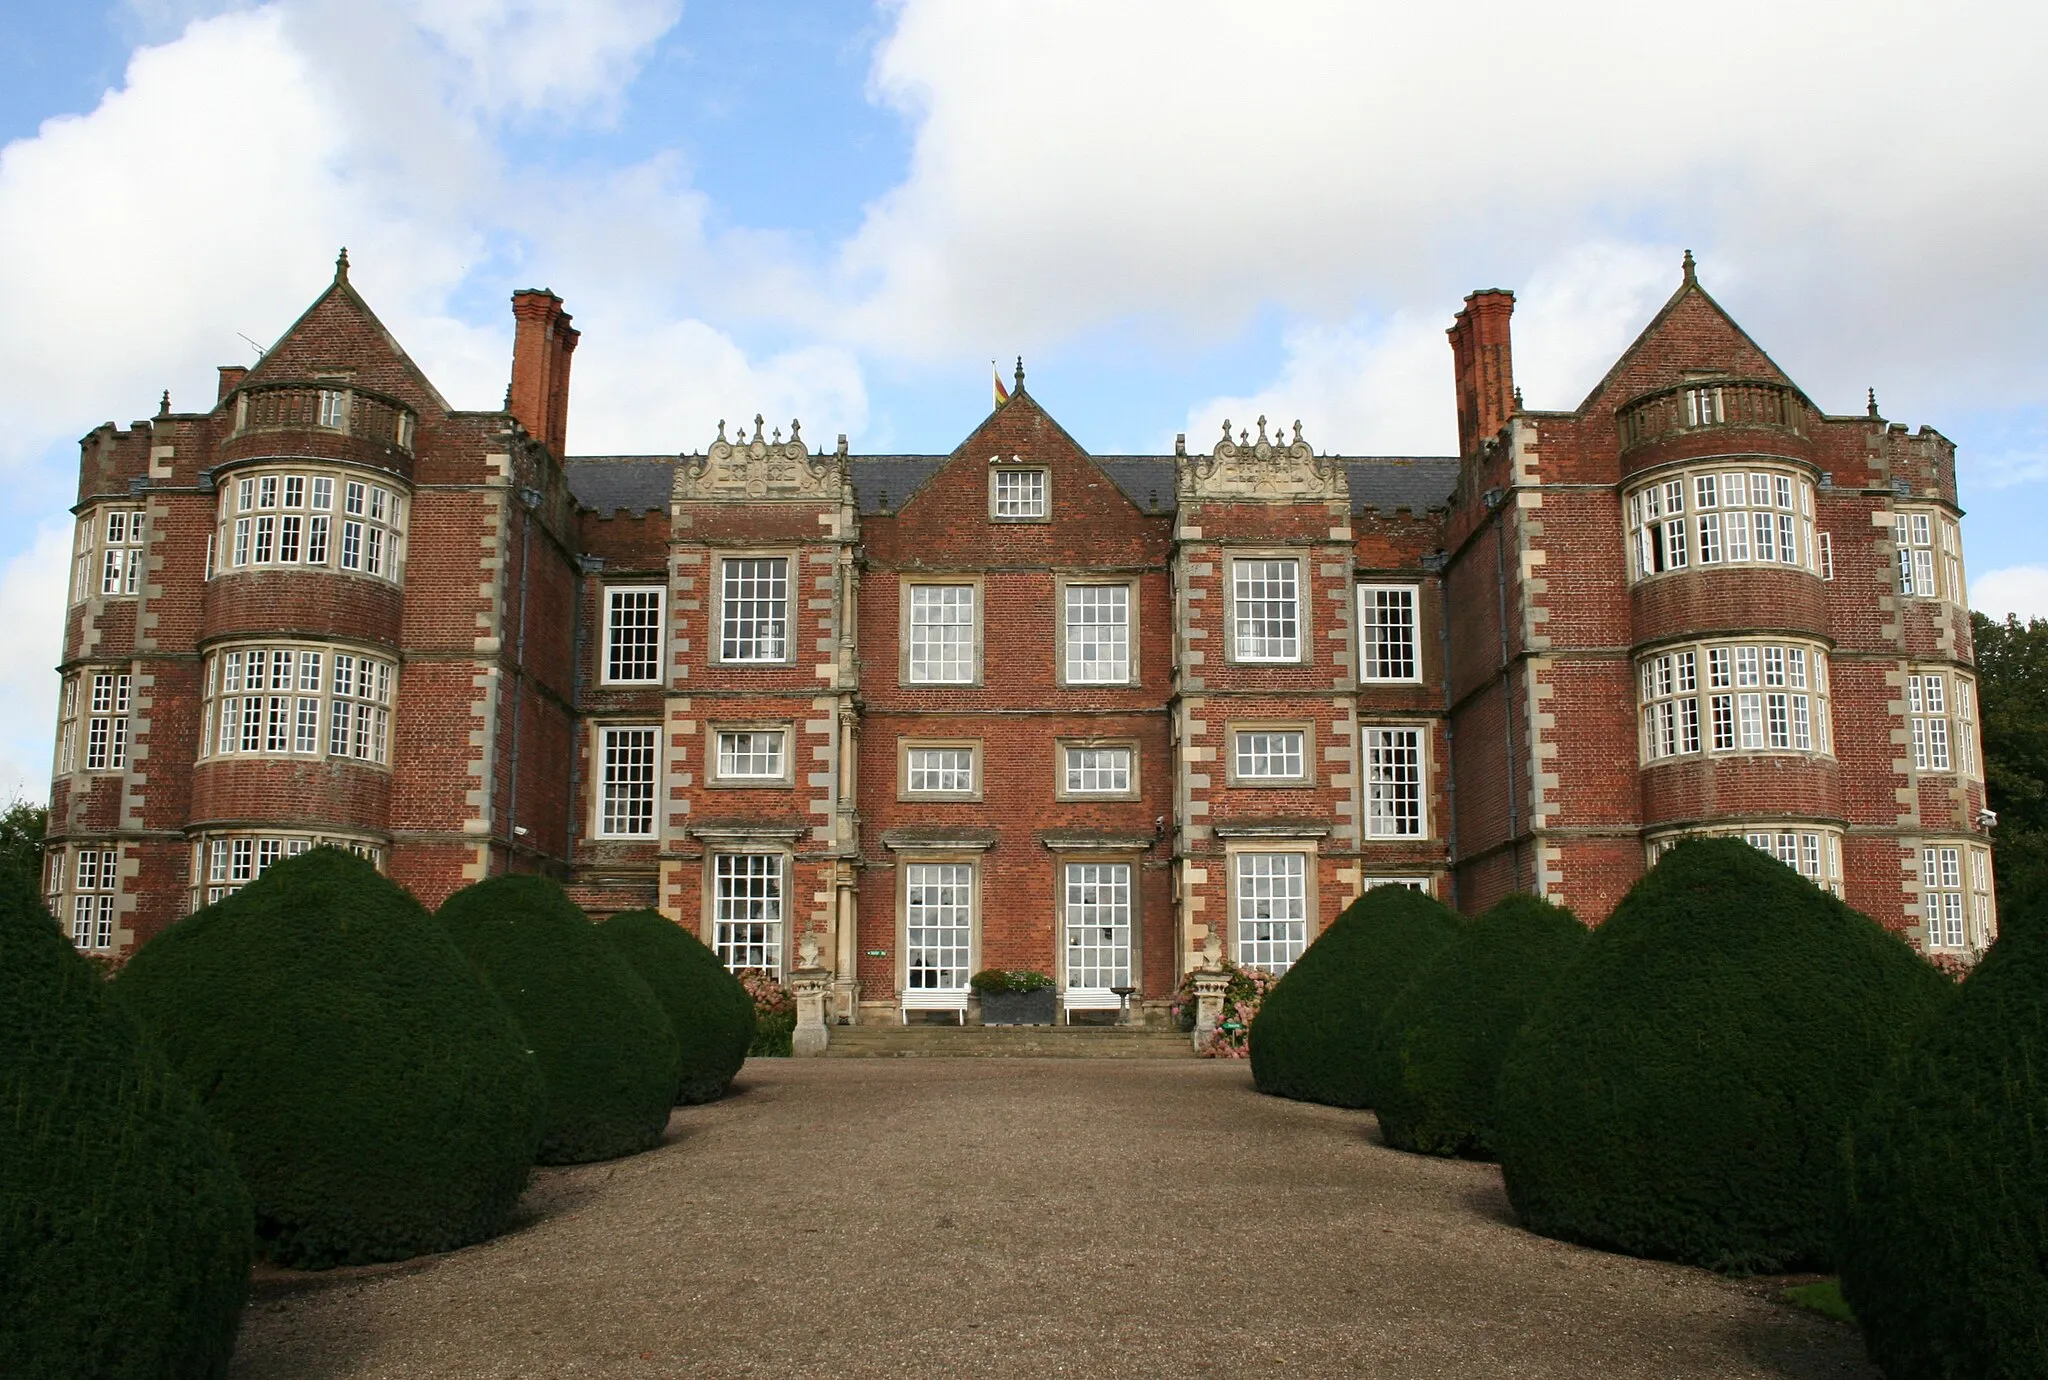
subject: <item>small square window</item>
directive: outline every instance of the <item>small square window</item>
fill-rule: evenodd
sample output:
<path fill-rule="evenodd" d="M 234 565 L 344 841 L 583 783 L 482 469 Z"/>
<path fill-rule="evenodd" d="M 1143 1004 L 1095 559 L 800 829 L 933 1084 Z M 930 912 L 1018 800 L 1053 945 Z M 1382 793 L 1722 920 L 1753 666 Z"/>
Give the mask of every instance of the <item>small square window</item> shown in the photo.
<path fill-rule="evenodd" d="M 780 727 L 721 729 L 715 731 L 715 780 L 721 784 L 777 784 L 786 781 L 788 773 L 787 731 Z"/>
<path fill-rule="evenodd" d="M 1234 730 L 1232 736 L 1232 778 L 1240 784 L 1301 783 L 1308 779 L 1308 735 L 1305 729 L 1295 727 Z"/>
<path fill-rule="evenodd" d="M 1055 793 L 1057 798 L 1137 798 L 1136 747 L 1130 743 L 1084 743 L 1062 743 L 1059 755 L 1059 773 Z"/>
<path fill-rule="evenodd" d="M 991 518 L 1000 521 L 1022 521 L 1045 520 L 1049 515 L 1049 474 L 1044 469 L 997 469 L 992 472 L 991 501 Z"/>
<path fill-rule="evenodd" d="M 980 793 L 977 746 L 972 743 L 906 744 L 902 748 L 902 772 L 903 794 L 907 797 L 941 797 L 957 799 L 977 799 Z"/>

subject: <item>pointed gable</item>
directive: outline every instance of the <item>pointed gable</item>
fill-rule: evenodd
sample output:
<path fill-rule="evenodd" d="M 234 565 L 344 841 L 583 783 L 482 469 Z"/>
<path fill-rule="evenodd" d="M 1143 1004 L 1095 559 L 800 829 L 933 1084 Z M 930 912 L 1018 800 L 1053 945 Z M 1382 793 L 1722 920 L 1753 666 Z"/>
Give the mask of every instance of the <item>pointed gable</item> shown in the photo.
<path fill-rule="evenodd" d="M 1687 253 L 1682 284 L 1577 409 L 1582 413 L 1611 412 L 1634 397 L 1683 382 L 1690 372 L 1715 371 L 1734 377 L 1775 381 L 1799 391 L 1796 384 L 1698 282 L 1691 255 Z"/>
<path fill-rule="evenodd" d="M 348 281 L 346 253 L 338 260 L 336 278 L 258 362 L 242 382 L 244 386 L 306 379 L 325 374 L 346 374 L 356 385 L 400 399 L 423 417 L 442 417 L 453 409 Z"/>

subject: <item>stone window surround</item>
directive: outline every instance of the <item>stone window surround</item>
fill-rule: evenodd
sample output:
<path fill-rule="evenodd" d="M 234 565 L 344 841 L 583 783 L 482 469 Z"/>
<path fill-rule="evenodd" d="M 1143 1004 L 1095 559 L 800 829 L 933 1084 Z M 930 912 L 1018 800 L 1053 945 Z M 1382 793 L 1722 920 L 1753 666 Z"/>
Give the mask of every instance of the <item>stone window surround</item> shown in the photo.
<path fill-rule="evenodd" d="M 1223 631 L 1227 664 L 1258 667 L 1312 665 L 1315 633 L 1313 575 L 1316 548 L 1307 544 L 1284 546 L 1221 546 L 1218 559 L 1222 580 Z M 1238 561 L 1268 561 L 1291 560 L 1296 564 L 1296 611 L 1297 655 L 1291 658 L 1242 657 L 1237 646 L 1236 569 Z"/>
<path fill-rule="evenodd" d="M 1056 737 L 1054 745 L 1054 800 L 1061 802 L 1108 802 L 1137 800 L 1142 798 L 1141 751 L 1138 739 L 1129 737 L 1081 737 Z M 1067 751 L 1073 748 L 1124 748 L 1131 753 L 1130 787 L 1127 791 L 1111 792 L 1069 791 L 1067 787 Z"/>
<path fill-rule="evenodd" d="M 1052 520 L 1052 475 L 1049 467 L 1041 464 L 1005 463 L 989 465 L 987 514 L 990 522 L 1005 525 L 1030 524 L 1049 524 Z M 1037 515 L 1000 515 L 997 510 L 998 475 L 1036 472 L 1043 478 L 1042 495 L 1044 502 L 1044 511 Z"/>
<path fill-rule="evenodd" d="M 706 722 L 704 729 L 705 757 L 702 776 L 704 786 L 709 789 L 786 789 L 794 786 L 795 735 L 793 722 L 786 720 L 718 720 Z M 783 739 L 781 756 L 782 770 L 778 776 L 724 776 L 721 771 L 720 734 L 729 732 L 779 733 Z"/>
<path fill-rule="evenodd" d="M 934 738 L 899 736 L 897 740 L 896 799 L 900 802 L 982 802 L 985 797 L 985 759 L 982 738 Z M 970 755 L 971 788 L 967 791 L 911 791 L 909 784 L 909 756 L 913 749 L 936 749 L 967 750 Z"/>
<path fill-rule="evenodd" d="M 1317 786 L 1320 775 L 1317 766 L 1317 741 L 1314 722 L 1307 720 L 1277 720 L 1229 719 L 1224 724 L 1225 779 L 1228 787 L 1252 789 L 1302 789 Z M 1239 774 L 1237 740 L 1241 732 L 1300 732 L 1303 736 L 1302 760 L 1303 775 L 1291 777 L 1244 777 Z"/>
<path fill-rule="evenodd" d="M 1234 962 L 1239 960 L 1239 895 L 1238 857 L 1247 854 L 1296 854 L 1304 856 L 1304 951 L 1316 941 L 1321 929 L 1319 882 L 1320 837 L 1315 835 L 1282 837 L 1262 835 L 1252 837 L 1224 838 L 1224 853 L 1226 934 L 1222 935 L 1224 955 Z"/>
<path fill-rule="evenodd" d="M 925 690 L 980 688 L 985 682 L 986 576 L 982 571 L 921 571 L 915 574 L 898 573 L 898 687 Z M 965 681 L 924 681 L 911 678 L 911 590 L 917 586 L 966 586 L 972 589 L 973 616 L 972 635 L 973 675 Z"/>

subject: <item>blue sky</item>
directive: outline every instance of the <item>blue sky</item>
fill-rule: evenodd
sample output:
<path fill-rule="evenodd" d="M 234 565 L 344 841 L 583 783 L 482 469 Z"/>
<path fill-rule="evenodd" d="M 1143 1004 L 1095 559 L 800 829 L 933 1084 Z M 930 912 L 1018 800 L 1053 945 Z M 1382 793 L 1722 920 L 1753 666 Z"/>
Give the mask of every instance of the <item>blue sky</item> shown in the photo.
<path fill-rule="evenodd" d="M 1183 0 L 1170 11 L 1136 0 L 908 0 L 760 5 L 687 0 L 123 0 L 97 4 L 0 0 L 0 292 L 16 319 L 0 339 L 1 618 L 15 631 L 0 670 L 0 790 L 43 791 L 76 439 L 95 424 L 208 401 L 214 365 L 251 359 L 321 289 L 344 242 L 358 286 L 457 405 L 492 406 L 503 393 L 514 288 L 552 286 L 584 328 L 571 415 L 572 452 L 701 449 L 721 418 L 802 416 L 807 436 L 870 451 L 950 449 L 988 407 L 988 361 L 1026 355 L 1032 389 L 1088 448 L 1107 453 L 1205 443 L 1222 416 L 1300 418 L 1315 445 L 1355 453 L 1443 453 L 1453 445 L 1446 325 L 1466 290 L 1515 288 L 1517 376 L 1533 406 L 1573 406 L 1676 283 L 1679 250 L 1694 248 L 1708 286 L 1826 409 L 1855 412 L 1874 385 L 1887 416 L 1958 441 L 1975 602 L 2048 616 L 2048 564 L 2032 540 L 2048 487 L 2048 255 L 2048 124 L 2038 117 L 2030 65 L 2048 31 L 2038 7 L 1731 1 L 1711 22 L 1598 0 L 1471 0 L 1433 8 L 1328 0 Z"/>

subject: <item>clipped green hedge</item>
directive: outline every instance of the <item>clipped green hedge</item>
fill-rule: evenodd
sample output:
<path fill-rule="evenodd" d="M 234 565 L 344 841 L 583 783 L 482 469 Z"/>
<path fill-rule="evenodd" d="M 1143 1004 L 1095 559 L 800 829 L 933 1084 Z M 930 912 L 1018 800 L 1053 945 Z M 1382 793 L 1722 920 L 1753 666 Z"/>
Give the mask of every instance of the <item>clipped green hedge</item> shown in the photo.
<path fill-rule="evenodd" d="M 552 879 L 515 873 L 474 884 L 451 895 L 438 913 L 443 925 L 510 1010 L 537 1057 L 547 1090 L 545 1127 L 537 1159 L 544 1164 L 576 1163 L 637 1153 L 659 1143 L 676 1096 L 678 1065 L 677 1038 L 659 1001 L 616 946 L 608 942 Z"/>
<path fill-rule="evenodd" d="M 1894 1380 L 1928 1377 L 2010 1380 L 2048 1376 L 2048 946 L 2047 907 L 2030 897 L 2034 913 L 2005 916 L 2002 936 L 1962 985 L 1957 1001 L 1928 1031 L 1858 1121 L 1846 1150 L 1846 1177 L 1839 1228 L 1843 1290 L 1862 1325 L 1871 1358 Z"/>
<path fill-rule="evenodd" d="M 1404 887 L 1387 885 L 1368 890 L 1307 948 L 1262 1002 L 1250 1030 L 1250 1059 L 1256 1087 L 1268 1094 L 1350 1108 L 1373 1106 L 1368 1056 L 1378 1025 L 1395 996 L 1432 956 L 1461 930 L 1463 919 L 1434 899 Z"/>
<path fill-rule="evenodd" d="M 1537 1002 L 1588 943 L 1591 933 L 1572 913 L 1533 896 L 1522 894 L 1506 897 L 1435 954 L 1389 1006 L 1372 1048 L 1370 1079 L 1381 1133 L 1389 1146 L 1407 1151 L 1486 1158 L 1495 1156 L 1495 1099 L 1502 1063 L 1511 1042 Z"/>
<path fill-rule="evenodd" d="M 0 877 L 0 1376 L 95 1377 L 99 1380 L 208 1380 L 225 1375 L 246 1290 L 252 1247 L 251 1204 L 223 1143 L 188 1091 L 124 1013 L 109 1003 L 94 968 L 67 943 L 23 877 Z"/>
<path fill-rule="evenodd" d="M 271 866 L 255 883 L 171 927 L 137 952 L 113 983 L 114 995 L 152 1034 L 225 1134 L 254 1200 L 260 1250 L 279 1264 L 312 1269 L 399 1259 L 468 1245 L 500 1232 L 525 1185 L 538 1141 L 543 1095 L 538 1069 L 507 1012 L 417 900 L 367 862 L 339 849 L 319 848 Z"/>
<path fill-rule="evenodd" d="M 1953 995 L 1952 984 L 1897 937 L 1741 840 L 1707 839 L 1681 843 L 1635 886 L 1533 1013 L 1504 1060 L 1497 1112 L 1498 1148 L 1509 1198 L 1526 1226 L 1542 1234 L 1633 1254 L 1746 1273 L 1827 1267 L 1833 1256 L 1829 1217 L 1840 1174 L 1839 1146 L 1851 1120 L 1901 1049 Z"/>
<path fill-rule="evenodd" d="M 677 1038 L 680 1060 L 676 1102 L 686 1104 L 709 1102 L 723 1096 L 743 1062 L 756 1032 L 752 997 L 710 949 L 687 930 L 652 909 L 616 914 L 598 926 L 653 992 L 664 1009 Z"/>

